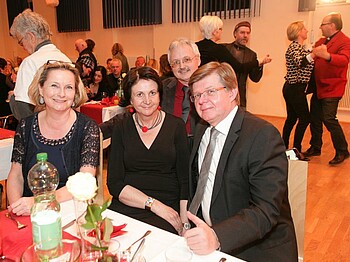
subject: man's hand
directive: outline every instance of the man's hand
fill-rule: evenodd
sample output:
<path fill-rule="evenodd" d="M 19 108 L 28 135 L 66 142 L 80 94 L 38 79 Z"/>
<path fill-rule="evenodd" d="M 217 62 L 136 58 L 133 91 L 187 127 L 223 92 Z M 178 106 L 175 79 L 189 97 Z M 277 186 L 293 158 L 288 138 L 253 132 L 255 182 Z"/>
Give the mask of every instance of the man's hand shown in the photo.
<path fill-rule="evenodd" d="M 326 60 L 330 60 L 331 55 L 330 54 L 327 50 L 327 46 L 323 44 L 319 46 L 314 48 L 312 52 L 315 56 L 322 58 Z"/>
<path fill-rule="evenodd" d="M 272 59 L 268 53 L 262 60 L 259 60 L 259 66 L 261 66 L 265 64 L 269 63 L 273 60 Z"/>
<path fill-rule="evenodd" d="M 183 236 L 186 240 L 189 247 L 195 254 L 201 255 L 205 255 L 210 253 L 214 251 L 220 247 L 220 244 L 214 231 L 202 220 L 188 211 L 187 213 L 188 219 L 192 221 L 196 226 L 195 228 L 186 231 Z"/>

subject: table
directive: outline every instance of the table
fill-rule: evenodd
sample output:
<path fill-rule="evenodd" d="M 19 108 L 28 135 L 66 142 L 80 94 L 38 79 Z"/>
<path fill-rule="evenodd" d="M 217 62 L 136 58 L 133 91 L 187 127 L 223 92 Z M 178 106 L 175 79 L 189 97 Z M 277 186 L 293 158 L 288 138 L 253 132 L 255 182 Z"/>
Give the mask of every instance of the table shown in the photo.
<path fill-rule="evenodd" d="M 102 105 L 101 103 L 97 102 L 90 102 L 85 104 L 80 107 L 80 112 L 88 116 L 94 120 L 95 120 L 97 124 L 101 124 L 103 122 L 107 121 L 116 115 L 119 114 L 123 113 L 126 109 L 117 105 L 112 106 Z"/>
<path fill-rule="evenodd" d="M 127 233 L 115 238 L 121 243 L 121 249 L 123 250 L 129 247 L 133 242 L 144 234 L 147 230 L 151 230 L 153 232 L 146 238 L 145 247 L 143 254 L 147 262 L 165 262 L 165 251 L 168 247 L 186 245 L 184 239 L 179 236 L 129 217 L 111 210 L 106 210 L 103 214 L 110 218 L 111 218 L 114 225 L 120 225 L 126 223 L 127 225 L 123 230 L 127 230 Z M 229 261 L 243 261 L 227 254 L 217 251 L 205 256 L 194 255 L 191 261 L 219 261 L 220 258 L 225 257 Z M 61 204 L 62 216 L 62 225 L 66 224 L 74 219 L 74 206 L 73 201 L 67 201 Z M 76 231 L 76 227 L 72 226 L 65 231 L 73 235 L 77 235 Z M 134 252 L 137 247 L 137 245 L 133 247 L 132 252 Z"/>
<path fill-rule="evenodd" d="M 144 234 L 147 230 L 151 230 L 152 232 L 146 239 L 143 255 L 146 259 L 147 262 L 165 262 L 165 251 L 168 247 L 173 246 L 185 245 L 184 239 L 181 237 L 163 230 L 139 221 L 129 217 L 107 209 L 103 214 L 112 219 L 113 225 L 120 225 L 125 223 L 128 225 L 123 229 L 128 232 L 115 238 L 121 243 L 121 250 L 126 249 L 133 242 Z M 11 248 L 12 252 L 16 252 L 20 255 L 24 251 L 26 246 L 23 247 L 23 241 L 31 242 L 31 235 L 29 227 L 18 231 L 14 223 L 8 219 L 4 217 L 4 211 L 0 213 L 0 219 L 6 219 L 3 222 L 9 223 L 10 227 L 0 229 L 0 256 L 3 255 L 7 256 L 6 252 L 2 255 L 1 250 L 5 251 Z M 61 203 L 62 225 L 66 225 L 75 218 L 74 211 L 74 204 L 72 200 Z M 203 261 L 219 261 L 220 258 L 225 257 L 229 261 L 243 261 L 218 251 L 214 252 L 205 256 L 194 255 L 192 261 L 196 262 Z M 64 233 L 76 236 L 76 226 L 72 225 L 66 229 Z M 21 223 L 30 224 L 30 221 L 29 217 L 18 217 Z M 11 237 L 12 239 L 11 244 L 17 244 L 14 248 L 10 247 L 8 241 L 1 241 L 6 237 Z M 132 250 L 133 253 L 137 247 L 137 245 Z M 22 247 L 18 244 L 22 242 Z M 18 238 L 18 242 L 14 240 Z"/>

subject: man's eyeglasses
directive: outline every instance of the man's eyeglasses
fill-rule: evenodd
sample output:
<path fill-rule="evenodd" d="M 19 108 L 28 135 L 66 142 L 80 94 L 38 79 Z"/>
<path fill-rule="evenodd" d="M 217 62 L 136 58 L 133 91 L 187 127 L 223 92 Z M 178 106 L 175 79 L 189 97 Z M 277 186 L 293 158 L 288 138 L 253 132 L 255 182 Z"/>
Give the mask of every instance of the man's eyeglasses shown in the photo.
<path fill-rule="evenodd" d="M 19 41 L 18 39 L 18 44 L 21 46 L 23 46 L 24 35 Z"/>
<path fill-rule="evenodd" d="M 190 100 L 193 102 L 198 102 L 200 98 L 204 95 L 205 95 L 212 98 L 216 97 L 218 91 L 220 91 L 226 88 L 227 87 L 218 87 L 216 88 L 211 88 L 201 93 L 197 93 L 190 96 Z"/>
<path fill-rule="evenodd" d="M 323 23 L 319 26 L 321 27 L 325 25 L 331 24 L 331 22 L 325 22 L 327 23 Z"/>
<path fill-rule="evenodd" d="M 197 57 L 197 55 L 191 58 L 187 56 L 182 58 L 180 61 L 180 59 L 176 59 L 172 61 L 170 65 L 171 65 L 172 68 L 177 68 L 181 66 L 181 61 L 184 65 L 185 64 L 191 63 L 193 59 Z"/>

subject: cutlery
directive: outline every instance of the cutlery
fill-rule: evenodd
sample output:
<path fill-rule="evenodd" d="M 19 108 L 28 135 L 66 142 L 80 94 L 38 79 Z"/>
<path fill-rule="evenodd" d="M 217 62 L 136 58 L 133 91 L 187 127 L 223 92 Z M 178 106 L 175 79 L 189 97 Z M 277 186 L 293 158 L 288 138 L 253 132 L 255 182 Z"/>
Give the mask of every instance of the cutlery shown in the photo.
<path fill-rule="evenodd" d="M 20 229 L 24 228 L 27 226 L 23 224 L 22 224 L 17 220 L 9 213 L 6 213 L 5 216 L 10 219 L 17 223 L 17 228 Z"/>
<path fill-rule="evenodd" d="M 141 242 L 135 252 L 130 261 L 131 262 L 135 261 L 133 260 L 136 259 L 137 259 L 137 255 L 142 252 L 145 241 L 145 238 L 143 238 Z"/>
<path fill-rule="evenodd" d="M 223 257 L 218 261 L 221 262 L 225 262 L 227 259 Z"/>
<path fill-rule="evenodd" d="M 143 239 L 147 236 L 152 232 L 151 230 L 147 230 L 143 236 L 138 239 L 128 247 L 125 251 L 130 252 L 132 247 L 139 241 Z"/>
<path fill-rule="evenodd" d="M 74 219 L 62 227 L 62 230 L 64 230 L 68 228 L 74 224 L 76 220 L 77 219 Z"/>

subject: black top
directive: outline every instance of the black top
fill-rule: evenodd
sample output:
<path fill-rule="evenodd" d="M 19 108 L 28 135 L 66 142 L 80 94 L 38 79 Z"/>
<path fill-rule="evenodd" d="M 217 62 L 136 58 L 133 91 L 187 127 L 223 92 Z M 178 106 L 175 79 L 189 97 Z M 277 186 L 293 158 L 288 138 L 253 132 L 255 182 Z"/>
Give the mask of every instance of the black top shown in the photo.
<path fill-rule="evenodd" d="M 258 62 L 257 60 L 253 61 L 250 61 L 246 63 L 240 63 L 237 59 L 233 57 L 229 51 L 223 46 L 212 41 L 213 40 L 204 39 L 196 43 L 199 49 L 201 57 L 201 66 L 210 62 L 215 61 L 222 63 L 223 62 L 229 63 L 231 65 L 235 72 L 242 72 L 258 66 Z"/>
<path fill-rule="evenodd" d="M 136 208 L 125 205 L 118 200 L 119 194 L 126 185 L 132 186 L 179 212 L 179 201 L 188 199 L 188 180 L 189 152 L 186 131 L 184 123 L 181 119 L 166 113 L 164 121 L 157 136 L 149 149 L 144 145 L 139 135 L 132 117 L 130 113 L 126 113 L 124 119 L 115 123 L 115 127 L 113 131 L 111 149 L 108 166 L 108 174 L 107 183 L 109 191 L 113 198 L 111 209 L 172 232 L 176 232 L 169 223 L 158 217 L 150 211 L 143 209 Z"/>
<path fill-rule="evenodd" d="M 100 145 L 99 130 L 96 122 L 83 114 L 76 112 L 77 118 L 70 130 L 62 139 L 48 139 L 42 136 L 38 123 L 38 113 L 35 114 L 21 120 L 16 131 L 11 161 L 22 164 L 22 172 L 24 181 L 23 188 L 23 197 L 33 196 L 28 186 L 27 179 L 28 170 L 36 163 L 36 154 L 42 152 L 48 152 L 48 161 L 54 165 L 59 170 L 60 183 L 58 188 L 63 187 L 66 183 L 68 176 L 73 175 L 83 166 L 88 166 L 97 167 L 99 162 L 99 149 Z"/>

